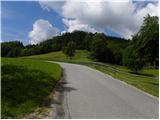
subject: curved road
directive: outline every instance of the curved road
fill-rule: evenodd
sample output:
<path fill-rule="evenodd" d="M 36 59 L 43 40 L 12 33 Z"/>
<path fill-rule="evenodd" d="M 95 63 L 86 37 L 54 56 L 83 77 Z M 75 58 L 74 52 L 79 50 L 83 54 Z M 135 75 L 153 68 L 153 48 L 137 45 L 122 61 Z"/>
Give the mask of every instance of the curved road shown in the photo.
<path fill-rule="evenodd" d="M 78 65 L 66 63 L 57 62 L 63 68 L 66 75 L 65 79 L 67 83 L 67 84 L 64 85 L 69 89 L 66 91 L 64 110 L 65 108 L 65 118 L 71 118 L 75 119 L 80 118 L 93 118 L 91 119 L 98 118 L 152 118 L 158 118 L 159 116 L 158 108 L 159 106 L 158 98 L 153 97 L 133 87 L 111 77 L 98 71 L 82 65 Z"/>

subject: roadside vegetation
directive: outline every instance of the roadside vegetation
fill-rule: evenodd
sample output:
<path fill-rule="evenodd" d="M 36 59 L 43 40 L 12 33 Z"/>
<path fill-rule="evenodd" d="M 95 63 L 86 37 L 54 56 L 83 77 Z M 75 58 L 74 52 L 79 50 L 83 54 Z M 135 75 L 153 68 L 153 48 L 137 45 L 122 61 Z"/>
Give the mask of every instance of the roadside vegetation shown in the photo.
<path fill-rule="evenodd" d="M 132 73 L 127 67 L 126 67 L 115 65 L 101 64 L 103 65 L 95 64 L 84 64 L 92 68 L 96 69 L 109 75 L 119 80 L 121 80 L 140 89 L 154 96 L 159 96 L 159 70 L 155 69 L 143 69 L 143 71 L 139 72 L 139 74 Z"/>
<path fill-rule="evenodd" d="M 154 17 L 154 16 L 147 15 L 145 18 L 143 23 L 139 31 L 132 37 L 132 42 L 131 40 L 130 44 L 125 50 L 123 54 L 123 64 L 125 65 L 134 72 L 137 73 L 141 70 L 142 70 L 145 65 L 151 65 L 155 66 L 158 65 L 159 59 L 159 28 L 158 17 Z"/>
<path fill-rule="evenodd" d="M 32 112 L 34 112 L 35 109 L 40 108 L 49 104 L 48 101 L 49 100 L 48 96 L 50 95 L 54 88 L 58 80 L 60 80 L 62 71 L 59 65 L 58 64 L 50 63 L 38 60 L 34 60 L 18 58 L 2 58 L 1 71 L 1 117 L 4 118 L 16 118 L 21 116 L 21 117 Z"/>

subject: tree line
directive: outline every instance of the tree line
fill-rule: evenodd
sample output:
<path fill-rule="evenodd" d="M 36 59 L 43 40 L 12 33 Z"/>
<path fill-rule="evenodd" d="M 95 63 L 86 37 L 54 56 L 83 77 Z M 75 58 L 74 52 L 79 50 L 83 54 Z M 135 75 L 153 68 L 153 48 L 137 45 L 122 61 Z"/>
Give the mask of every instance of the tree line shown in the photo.
<path fill-rule="evenodd" d="M 57 36 L 45 41 L 40 43 L 40 44 L 35 45 L 31 45 L 23 46 L 23 44 L 22 43 L 18 41 L 4 42 L 1 43 L 1 50 L 2 48 L 1 55 L 3 57 L 12 57 L 27 56 L 31 55 L 42 54 L 51 52 L 56 51 L 64 51 L 64 53 L 69 52 L 69 50 L 67 50 L 67 46 L 72 46 L 69 48 L 83 50 L 85 49 L 91 52 L 92 54 L 91 56 L 96 58 L 97 60 L 105 62 L 110 62 L 120 64 L 122 63 L 121 57 L 122 59 L 122 52 L 129 42 L 130 41 L 128 41 L 124 39 L 115 37 L 107 36 L 105 34 L 101 33 L 90 33 L 82 31 L 75 31 L 71 33 L 66 33 L 60 36 Z M 118 49 L 118 53 L 116 50 L 114 49 Z M 117 59 L 119 60 L 114 60 Z M 100 46 L 100 50 L 99 48 Z M 93 50 L 93 54 L 92 52 Z"/>

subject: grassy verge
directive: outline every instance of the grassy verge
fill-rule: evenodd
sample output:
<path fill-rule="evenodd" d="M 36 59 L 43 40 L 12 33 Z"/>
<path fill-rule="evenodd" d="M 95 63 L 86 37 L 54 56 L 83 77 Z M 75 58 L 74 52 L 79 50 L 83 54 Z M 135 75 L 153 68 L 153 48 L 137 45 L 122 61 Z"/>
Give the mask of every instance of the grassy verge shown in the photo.
<path fill-rule="evenodd" d="M 47 104 L 47 98 L 54 88 L 57 81 L 60 79 L 61 75 L 61 69 L 59 65 L 42 61 L 37 60 L 33 60 L 18 58 L 2 58 L 1 71 L 1 86 L 2 84 L 1 91 L 1 101 L 2 105 L 1 112 L 1 117 L 4 118 L 17 118 L 18 116 L 22 116 L 30 113 L 34 111 L 36 108 L 46 106 Z"/>
<path fill-rule="evenodd" d="M 109 67 L 100 66 L 95 64 L 88 64 L 87 66 L 91 67 L 92 68 L 96 69 L 107 74 L 111 75 L 113 77 L 123 81 L 136 87 L 154 96 L 157 96 L 158 98 L 159 92 L 159 80 L 157 79 L 158 75 L 158 70 L 148 69 L 144 69 L 143 72 L 142 71 L 140 75 L 133 74 L 128 72 L 130 71 L 126 68 L 121 66 L 116 66 L 116 69 L 121 70 L 124 72 L 118 71 L 120 72 L 115 72 L 114 70 Z M 151 76 L 153 77 L 148 77 Z M 153 72 L 150 72 L 151 71 Z"/>

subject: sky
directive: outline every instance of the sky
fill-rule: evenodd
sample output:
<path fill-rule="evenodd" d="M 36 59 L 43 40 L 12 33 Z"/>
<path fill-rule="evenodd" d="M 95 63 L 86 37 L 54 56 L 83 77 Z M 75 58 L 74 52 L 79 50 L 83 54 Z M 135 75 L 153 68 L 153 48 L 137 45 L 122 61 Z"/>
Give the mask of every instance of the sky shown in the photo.
<path fill-rule="evenodd" d="M 112 0 L 112 2 L 108 0 L 86 0 L 82 2 L 78 0 L 74 1 L 73 0 L 49 1 L 1 1 L 1 41 L 13 41 L 17 40 L 23 42 L 24 45 L 31 44 L 37 44 L 45 40 L 54 36 L 60 35 L 66 32 L 71 32 L 75 30 L 80 30 L 94 33 L 97 32 L 102 32 L 106 34 L 106 35 L 120 37 L 128 39 L 132 37 L 140 28 L 143 22 L 144 17 L 148 14 L 152 16 L 158 16 L 158 1 L 154 0 L 150 1 L 146 1 L 116 0 Z"/>

